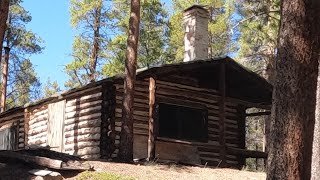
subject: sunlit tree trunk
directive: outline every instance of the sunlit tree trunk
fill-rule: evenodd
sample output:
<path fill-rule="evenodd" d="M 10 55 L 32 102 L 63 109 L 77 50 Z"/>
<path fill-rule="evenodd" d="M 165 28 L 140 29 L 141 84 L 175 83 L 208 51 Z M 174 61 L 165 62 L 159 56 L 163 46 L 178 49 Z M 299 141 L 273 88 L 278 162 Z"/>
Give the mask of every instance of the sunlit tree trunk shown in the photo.
<path fill-rule="evenodd" d="M 311 179 L 314 180 L 319 180 L 320 178 L 320 65 L 319 63 L 318 73 L 317 92 L 316 109 L 315 116 L 314 138 L 313 141 L 312 162 Z"/>
<path fill-rule="evenodd" d="M 100 46 L 100 43 L 99 43 L 101 36 L 100 38 L 100 33 L 101 19 L 102 1 L 100 1 L 101 4 L 95 10 L 95 21 L 93 27 L 94 32 L 93 41 L 93 45 L 91 55 L 90 72 L 90 77 L 89 77 L 91 82 L 96 80 L 96 68 L 98 57 L 99 50 Z"/>
<path fill-rule="evenodd" d="M 267 179 L 271 180 L 278 179 L 284 180 L 305 179 L 310 179 L 311 175 L 311 160 L 313 136 L 315 119 L 316 91 L 318 71 L 318 63 L 320 48 L 320 1 L 316 0 L 283 0 L 281 6 L 281 19 L 279 35 L 278 53 L 276 63 L 276 72 L 274 85 L 272 115 L 271 116 L 271 127 L 270 138 L 271 138 L 268 157 L 268 166 Z"/>
<path fill-rule="evenodd" d="M 125 66 L 124 92 L 123 97 L 122 120 L 122 124 L 119 155 L 119 160 L 125 162 L 133 162 L 133 113 L 134 93 L 134 89 L 136 76 L 137 56 L 137 52 L 139 35 L 140 13 L 140 0 L 131 0 L 131 12 L 129 22 L 129 33 L 127 41 L 127 48 Z"/>
<path fill-rule="evenodd" d="M 0 3 L 0 63 L 1 65 L 2 51 L 3 45 L 3 41 L 5 33 L 7 26 L 7 24 L 6 26 L 8 16 L 10 0 L 1 0 Z"/>
<path fill-rule="evenodd" d="M 3 67 L 2 72 L 3 70 L 2 79 L 2 84 L 1 101 L 1 112 L 5 111 L 6 107 L 6 101 L 7 89 L 8 73 L 9 60 L 10 48 L 8 47 L 4 47 L 5 51 Z"/>

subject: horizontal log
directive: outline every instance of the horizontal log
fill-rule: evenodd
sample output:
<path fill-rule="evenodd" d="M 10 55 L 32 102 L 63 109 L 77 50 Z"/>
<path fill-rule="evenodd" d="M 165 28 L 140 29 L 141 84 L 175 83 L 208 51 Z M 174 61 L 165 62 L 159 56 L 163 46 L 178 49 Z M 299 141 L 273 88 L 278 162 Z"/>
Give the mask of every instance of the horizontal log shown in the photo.
<path fill-rule="evenodd" d="M 214 93 L 219 94 L 219 92 L 217 90 L 211 89 L 200 88 L 191 86 L 184 85 L 176 83 L 169 82 L 158 80 L 157 79 L 156 86 L 166 85 L 167 86 L 175 87 L 179 89 L 185 89 L 192 90 L 200 92 L 206 92 L 214 94 Z"/>
<path fill-rule="evenodd" d="M 36 127 L 32 129 L 29 129 L 28 134 L 27 132 L 28 136 L 32 136 L 43 132 L 47 131 L 47 125 L 43 125 L 43 126 Z"/>
<path fill-rule="evenodd" d="M 97 154 L 100 153 L 100 148 L 98 147 L 83 147 L 85 148 L 75 150 L 67 151 L 65 152 L 72 155 L 82 156 L 85 155 Z"/>
<path fill-rule="evenodd" d="M 193 93 L 182 93 L 178 91 L 174 92 L 170 91 L 166 91 L 160 90 L 157 89 L 156 94 L 158 96 L 162 96 L 169 97 L 177 99 L 182 99 L 182 100 L 186 99 L 193 102 L 197 102 L 213 104 L 217 103 L 217 101 L 219 98 L 220 97 L 215 97 L 215 99 L 207 97 L 207 99 L 205 96 L 201 97 L 200 96 L 199 94 Z"/>
<path fill-rule="evenodd" d="M 247 107 L 254 107 L 267 110 L 271 110 L 271 105 L 267 105 L 256 103 L 254 103 L 238 99 L 227 97 L 226 100 L 228 102 L 232 102 L 237 103 L 243 105 Z"/>
<path fill-rule="evenodd" d="M 248 150 L 237 148 L 227 147 L 227 152 L 230 154 L 243 157 L 244 158 L 262 158 L 266 159 L 267 157 L 267 153 L 265 152 L 258 151 Z"/>
<path fill-rule="evenodd" d="M 89 154 L 91 155 L 87 155 L 79 156 L 84 159 L 91 160 L 99 159 L 101 156 L 100 154 Z"/>
<path fill-rule="evenodd" d="M 24 118 L 24 114 L 22 113 L 18 113 L 16 114 L 9 114 L 6 116 L 0 118 L 0 123 L 4 123 L 8 121 L 13 121 L 11 120 L 17 121 Z"/>
<path fill-rule="evenodd" d="M 79 122 L 87 120 L 87 121 L 90 120 L 94 119 L 101 118 L 101 113 L 96 113 L 94 114 L 88 115 L 79 117 L 71 118 L 65 120 L 65 125 L 69 125 L 73 123 Z"/>
<path fill-rule="evenodd" d="M 272 113 L 269 111 L 265 111 L 263 112 L 249 113 L 246 114 L 247 117 L 258 116 L 269 115 Z"/>
<path fill-rule="evenodd" d="M 102 92 L 98 92 L 98 93 L 87 95 L 74 99 L 70 100 L 67 101 L 66 106 L 67 107 L 73 106 L 74 105 L 78 102 L 84 101 L 85 100 L 94 98 L 99 97 L 103 96 L 102 95 Z"/>
<path fill-rule="evenodd" d="M 46 143 L 47 139 L 46 135 L 45 137 L 43 137 L 39 139 L 32 140 L 28 140 L 28 145 L 37 145 L 41 144 Z"/>
<path fill-rule="evenodd" d="M 89 107 L 91 108 L 80 109 L 76 111 L 69 112 L 65 114 L 66 119 L 68 119 L 78 117 L 84 116 L 101 112 L 101 105 L 97 105 L 99 106 Z"/>
<path fill-rule="evenodd" d="M 66 107 L 65 113 L 66 111 L 66 113 L 74 111 L 78 109 L 83 109 L 98 105 L 101 105 L 102 104 L 102 100 L 95 100 L 97 101 L 87 102 L 82 104 L 76 105 L 76 104 L 72 106 Z"/>
<path fill-rule="evenodd" d="M 71 150 L 76 150 L 87 147 L 91 147 L 98 146 L 100 145 L 100 141 L 90 141 L 88 142 L 79 142 L 72 144 L 66 144 L 64 147 L 66 151 Z"/>
<path fill-rule="evenodd" d="M 47 125 L 48 121 L 44 120 L 42 121 L 41 121 L 31 124 L 29 124 L 29 129 L 37 128 L 38 127 Z"/>
<path fill-rule="evenodd" d="M 95 133 L 97 134 L 91 134 L 79 135 L 74 137 L 70 137 L 66 138 L 66 144 L 70 144 L 78 142 L 83 142 L 96 140 L 100 140 L 100 133 Z"/>
<path fill-rule="evenodd" d="M 48 131 L 47 133 L 47 126 L 43 127 L 38 127 L 42 129 L 28 130 L 30 131 L 26 134 L 28 134 L 28 138 L 31 139 L 40 138 L 38 137 L 47 135 Z"/>
<path fill-rule="evenodd" d="M 48 114 L 48 109 L 46 108 L 40 111 L 35 111 L 37 112 L 31 111 L 30 119 L 31 118 L 35 118 L 43 115 Z"/>
<path fill-rule="evenodd" d="M 134 110 L 133 113 L 135 115 L 141 116 L 148 117 L 149 112 L 145 111 L 140 111 Z M 122 118 L 122 110 L 117 108 L 116 109 L 115 117 L 118 118 Z"/>
<path fill-rule="evenodd" d="M 62 161 L 60 160 L 52 159 L 44 157 L 28 155 L 26 154 L 22 154 L 17 152 L 11 151 L 1 151 L 0 153 L 0 157 L 3 158 L 9 158 L 21 160 L 28 163 L 34 163 L 38 165 L 50 168 L 57 169 L 61 169 L 62 165 Z"/>
<path fill-rule="evenodd" d="M 65 128 L 65 132 L 73 130 L 78 129 L 89 127 L 99 127 L 101 124 L 101 119 L 95 118 L 97 119 L 86 120 L 79 122 L 67 125 L 65 125 L 64 130 Z"/>
<path fill-rule="evenodd" d="M 144 104 L 148 104 L 149 103 L 148 99 L 141 99 L 137 97 L 136 96 L 134 101 L 140 103 Z M 123 97 L 119 95 L 116 95 L 116 103 L 121 105 L 122 103 L 122 101 Z"/>
<path fill-rule="evenodd" d="M 29 122 L 28 123 L 29 125 L 42 121 L 47 121 L 48 119 L 48 114 L 44 114 L 44 115 L 39 116 L 35 118 L 30 118 Z"/>
<path fill-rule="evenodd" d="M 66 138 L 70 137 L 79 136 L 77 135 L 93 134 L 100 133 L 101 131 L 100 127 L 94 127 L 90 128 L 83 128 L 74 130 L 68 131 L 65 132 L 65 136 Z"/>
<path fill-rule="evenodd" d="M 69 92 L 71 91 L 65 92 L 68 94 L 62 93 L 62 96 L 67 99 L 67 101 L 77 98 L 92 94 L 96 94 L 97 92 L 101 92 L 102 90 L 102 86 L 100 85 L 98 86 L 97 86 L 90 88 L 86 88 L 79 90 L 79 88 L 75 91 L 71 93 Z"/>
<path fill-rule="evenodd" d="M 48 105 L 46 104 L 47 105 L 42 105 L 34 106 L 28 109 L 28 112 L 36 113 L 37 112 L 42 111 L 46 109 L 48 109 Z"/>

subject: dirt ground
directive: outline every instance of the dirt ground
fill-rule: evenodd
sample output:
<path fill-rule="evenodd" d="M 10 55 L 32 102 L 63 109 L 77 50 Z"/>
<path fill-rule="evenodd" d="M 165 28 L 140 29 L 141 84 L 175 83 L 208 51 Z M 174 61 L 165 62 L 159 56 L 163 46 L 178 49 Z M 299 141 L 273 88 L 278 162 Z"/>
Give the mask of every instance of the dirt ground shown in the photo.
<path fill-rule="evenodd" d="M 257 172 L 250 172 L 242 170 L 242 171 L 231 169 L 220 169 L 206 168 L 186 166 L 172 165 L 161 165 L 157 164 L 139 165 L 128 164 L 108 162 L 94 161 L 88 161 L 94 168 L 98 172 L 108 172 L 117 175 L 129 177 L 140 180 L 265 180 L 266 178 L 265 173 Z M 29 176 L 28 171 L 37 167 L 32 167 L 27 164 L 22 164 L 18 163 L 20 164 L 0 165 L 0 180 L 5 179 L 30 179 L 30 174 Z M 81 175 L 77 172 L 64 171 L 66 172 L 60 172 L 65 179 L 76 179 Z"/>
<path fill-rule="evenodd" d="M 259 172 L 253 172 L 243 171 L 231 169 L 220 169 L 206 168 L 186 166 L 170 165 L 160 165 L 156 164 L 140 165 L 125 164 L 119 163 L 106 162 L 94 161 L 90 161 L 90 163 L 94 168 L 97 172 L 109 172 L 113 173 L 117 175 L 121 175 L 135 178 L 141 180 L 266 180 L 266 174 Z M 70 179 L 75 179 L 75 177 L 70 177 Z"/>

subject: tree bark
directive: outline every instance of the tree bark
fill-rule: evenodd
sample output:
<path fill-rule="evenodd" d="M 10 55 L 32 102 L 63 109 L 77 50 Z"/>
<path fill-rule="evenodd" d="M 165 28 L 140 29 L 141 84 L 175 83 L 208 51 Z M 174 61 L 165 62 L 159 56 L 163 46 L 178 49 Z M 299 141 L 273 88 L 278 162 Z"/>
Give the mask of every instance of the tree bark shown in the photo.
<path fill-rule="evenodd" d="M 7 26 L 7 22 L 8 14 L 9 10 L 10 0 L 1 0 L 0 3 L 0 63 L 1 65 L 2 51 L 3 45 L 3 41 L 5 33 Z"/>
<path fill-rule="evenodd" d="M 102 1 L 100 1 L 101 4 L 97 7 L 95 11 L 95 15 L 94 30 L 93 44 L 91 56 L 90 71 L 90 77 L 89 77 L 91 82 L 94 82 L 96 79 L 96 67 L 98 56 L 100 45 L 99 40 L 100 42 L 100 33 L 101 19 Z"/>
<path fill-rule="evenodd" d="M 124 92 L 123 97 L 122 120 L 122 124 L 119 155 L 119 160 L 123 162 L 133 162 L 133 113 L 134 93 L 134 89 L 136 76 L 137 56 L 137 52 L 139 35 L 140 13 L 140 0 L 131 0 L 131 13 L 129 21 L 129 33 L 127 41 L 127 48 L 125 66 Z"/>
<path fill-rule="evenodd" d="M 5 54 L 4 59 L 3 70 L 2 85 L 1 102 L 1 109 L 0 111 L 3 112 L 5 111 L 6 107 L 6 102 L 7 86 L 8 70 L 9 63 L 8 65 L 9 60 L 10 48 L 8 47 L 3 48 L 5 49 Z"/>
<path fill-rule="evenodd" d="M 276 179 L 310 179 L 311 175 L 311 162 L 312 146 L 315 117 L 316 92 L 318 69 L 318 63 L 320 47 L 320 2 L 317 0 L 283 0 L 281 6 L 281 19 L 279 35 L 279 39 L 273 97 L 273 102 L 271 120 L 270 144 L 268 158 L 268 166 L 267 179 L 271 180 Z"/>
<path fill-rule="evenodd" d="M 312 160 L 311 179 L 314 180 L 319 180 L 320 178 L 320 62 L 319 64 L 318 73 L 317 92 L 316 109 L 315 116 L 315 121 L 314 134 L 313 143 Z"/>

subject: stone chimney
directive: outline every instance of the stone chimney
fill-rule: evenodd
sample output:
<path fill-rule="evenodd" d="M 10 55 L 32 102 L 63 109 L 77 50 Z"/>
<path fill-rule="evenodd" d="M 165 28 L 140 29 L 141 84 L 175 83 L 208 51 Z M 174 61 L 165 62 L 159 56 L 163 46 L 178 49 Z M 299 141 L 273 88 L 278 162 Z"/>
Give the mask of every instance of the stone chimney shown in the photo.
<path fill-rule="evenodd" d="M 209 46 L 208 28 L 209 14 L 208 10 L 203 7 L 203 6 L 198 5 L 194 5 L 184 10 L 183 17 L 184 24 L 185 30 L 184 43 L 185 47 L 184 58 L 184 62 L 185 62 L 202 59 L 207 59 L 208 57 L 208 44 Z"/>

